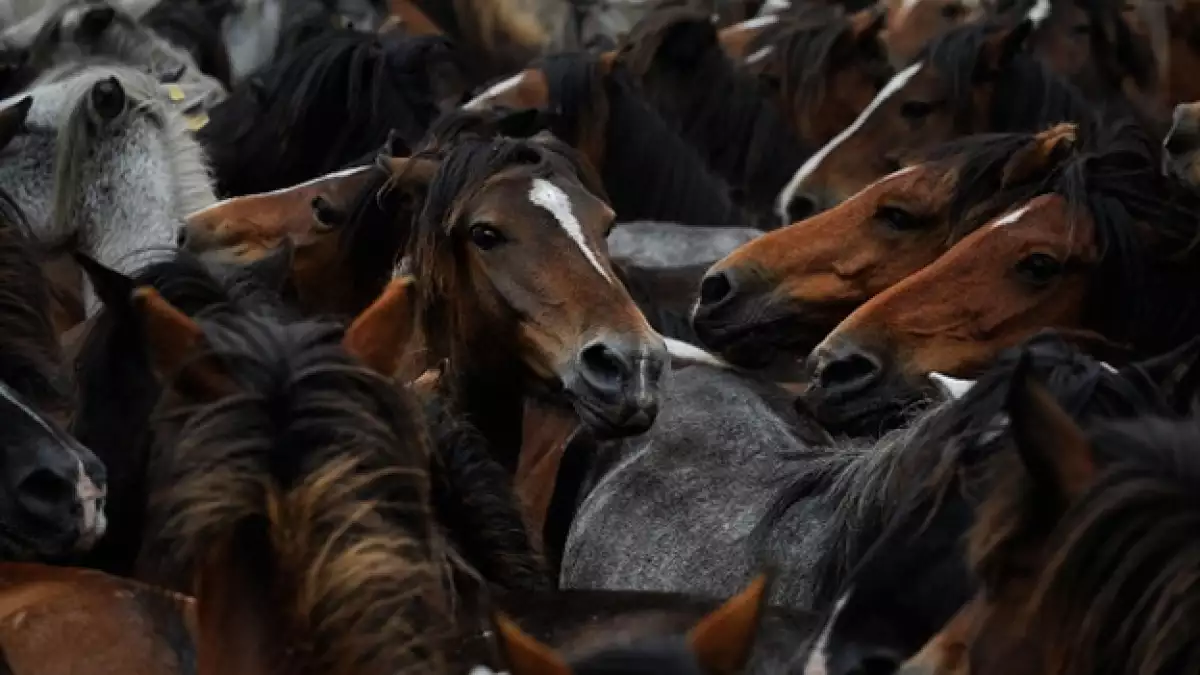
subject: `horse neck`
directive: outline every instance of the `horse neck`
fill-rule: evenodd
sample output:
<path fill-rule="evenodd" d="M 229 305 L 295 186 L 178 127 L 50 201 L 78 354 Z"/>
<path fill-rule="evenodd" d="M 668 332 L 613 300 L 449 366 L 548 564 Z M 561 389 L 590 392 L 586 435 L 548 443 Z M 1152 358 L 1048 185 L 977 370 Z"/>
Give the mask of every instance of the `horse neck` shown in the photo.
<path fill-rule="evenodd" d="M 692 225 L 745 225 L 740 210 L 729 200 L 728 185 L 708 172 L 703 159 L 628 87 L 610 81 L 606 87 L 609 104 L 605 149 L 601 173 L 605 187 L 621 220 L 650 220 L 682 223 Z"/>
<path fill-rule="evenodd" d="M 436 360 L 445 360 L 446 369 L 441 381 L 441 386 L 454 411 L 464 416 L 486 439 L 497 460 L 511 472 L 516 471 L 522 442 L 524 401 L 527 395 L 525 378 L 518 357 L 514 331 L 495 330 L 495 326 L 480 325 L 445 314 L 456 311 L 451 307 L 440 307 L 431 312 L 427 308 L 422 322 L 426 328 L 423 332 Z M 469 314 L 480 315 L 474 308 L 467 308 Z"/>
<path fill-rule="evenodd" d="M 741 190 L 754 208 L 772 216 L 775 198 L 797 169 L 812 152 L 804 148 L 771 102 L 762 93 L 754 82 L 734 71 L 725 55 L 718 51 L 703 56 L 695 69 L 700 75 L 684 75 L 680 85 L 658 92 L 655 106 L 669 119 L 674 118 L 683 138 L 698 150 L 712 170 Z M 672 73 L 665 73 L 660 76 L 670 82 L 680 77 Z"/>

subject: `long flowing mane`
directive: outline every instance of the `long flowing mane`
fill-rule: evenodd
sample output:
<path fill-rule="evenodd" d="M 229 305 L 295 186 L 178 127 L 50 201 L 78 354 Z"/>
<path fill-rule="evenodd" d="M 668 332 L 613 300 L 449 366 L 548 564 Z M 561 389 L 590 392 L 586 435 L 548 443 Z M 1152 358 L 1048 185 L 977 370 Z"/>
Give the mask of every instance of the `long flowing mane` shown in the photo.
<path fill-rule="evenodd" d="M 1009 24 L 995 20 L 976 24 L 967 24 L 948 31 L 926 46 L 917 58 L 942 74 L 946 81 L 946 99 L 952 107 L 955 123 L 964 131 L 973 131 L 969 127 L 970 121 L 978 112 L 986 113 L 989 131 L 1037 131 L 1061 122 L 1087 122 L 1098 105 L 1086 99 L 1079 90 L 1064 79 L 1054 74 L 1033 55 L 1022 52 L 1016 53 L 994 83 L 991 108 L 986 111 L 976 111 L 974 91 L 986 40 L 1000 31 L 1010 28 Z"/>
<path fill-rule="evenodd" d="M 446 611 L 430 510 L 429 445 L 416 404 L 391 382 L 356 363 L 339 347 L 343 331 L 338 325 L 304 321 L 283 325 L 256 317 L 219 316 L 201 322 L 212 357 L 227 365 L 237 391 L 210 403 L 186 404 L 165 412 L 157 424 L 158 447 L 152 469 L 153 548 L 174 572 L 193 570 L 209 554 L 235 541 L 243 545 L 230 558 L 262 551 L 269 575 L 258 582 L 269 585 L 283 633 L 293 637 L 291 658 L 317 672 L 360 670 L 376 672 L 442 672 L 437 640 L 446 636 Z M 245 547 L 244 532 L 259 532 Z"/>
<path fill-rule="evenodd" d="M 1085 673 L 1189 673 L 1200 667 L 1195 647 L 1200 632 L 1192 618 L 1200 608 L 1200 595 L 1194 582 L 1200 543 L 1187 534 L 1200 525 L 1200 507 L 1196 497 L 1200 482 L 1200 465 L 1195 448 L 1200 447 L 1200 429 L 1195 420 L 1177 421 L 1151 417 L 1107 423 L 1091 430 L 1091 448 L 1099 476 L 1052 527 L 1046 561 L 1038 577 L 1028 611 L 1039 618 L 1039 640 L 1058 649 L 1060 672 L 1074 675 Z M 995 553 L 1012 545 L 1025 529 L 1012 525 L 1020 495 L 1007 490 L 988 505 L 997 518 L 985 520 L 972 532 L 972 538 L 990 544 L 971 562 L 985 576 L 999 560 Z M 1012 491 L 1028 481 L 1023 479 L 1005 484 Z"/>
<path fill-rule="evenodd" d="M 619 66 L 604 76 L 598 57 L 583 54 L 555 54 L 543 58 L 533 65 L 544 73 L 549 87 L 551 126 L 555 134 L 577 148 L 585 141 L 603 143 L 603 165 L 600 169 L 606 189 L 621 220 L 657 220 L 702 225 L 722 225 L 743 224 L 744 219 L 728 197 L 728 186 L 707 171 L 703 159 L 676 134 L 667 125 L 641 98 L 629 77 Z M 604 129 L 605 139 L 588 139 L 589 124 Z"/>
<path fill-rule="evenodd" d="M 415 147 L 439 113 L 430 79 L 434 64 L 455 64 L 453 48 L 443 37 L 373 36 L 347 30 L 331 31 L 306 42 L 264 72 L 250 78 L 231 93 L 230 98 L 211 111 L 211 122 L 197 134 L 210 154 L 221 194 L 230 195 L 257 193 L 295 184 L 343 168 L 346 164 L 383 145 L 394 128 L 409 148 Z"/>

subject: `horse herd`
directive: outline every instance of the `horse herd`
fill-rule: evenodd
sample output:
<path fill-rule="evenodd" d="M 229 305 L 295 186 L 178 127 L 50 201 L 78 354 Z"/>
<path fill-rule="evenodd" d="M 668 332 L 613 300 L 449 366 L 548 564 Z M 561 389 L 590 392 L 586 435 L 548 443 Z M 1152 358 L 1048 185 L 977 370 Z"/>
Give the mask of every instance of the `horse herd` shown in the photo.
<path fill-rule="evenodd" d="M 16 0 L 0 6 L 0 670 L 17 675 L 586 674 L 1057 675 L 1194 673 L 1200 664 L 1200 267 L 1200 3 L 1183 0 L 671 0 L 654 3 L 487 0 Z"/>

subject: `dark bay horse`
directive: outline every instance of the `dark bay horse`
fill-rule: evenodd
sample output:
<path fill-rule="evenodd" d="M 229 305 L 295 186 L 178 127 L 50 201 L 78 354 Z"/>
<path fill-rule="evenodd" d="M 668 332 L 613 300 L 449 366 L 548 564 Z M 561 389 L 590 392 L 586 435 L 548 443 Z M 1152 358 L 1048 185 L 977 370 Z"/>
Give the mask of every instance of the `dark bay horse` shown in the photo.
<path fill-rule="evenodd" d="M 748 224 L 745 214 L 732 201 L 729 185 L 710 172 L 700 154 L 671 128 L 638 91 L 633 77 L 615 60 L 615 52 L 599 56 L 577 53 L 547 55 L 516 74 L 492 86 L 463 106 L 470 112 L 501 108 L 544 110 L 542 125 L 582 153 L 598 173 L 620 221 L 646 220 L 722 226 Z"/>
<path fill-rule="evenodd" d="M 51 296 L 40 266 L 34 242 L 24 233 L 25 219 L 9 194 L 0 192 L 0 446 L 4 449 L 0 472 L 0 557 L 9 560 L 63 560 L 92 547 L 105 532 L 107 524 L 105 505 L 108 482 L 105 467 L 91 451 L 65 431 L 74 403 L 72 387 L 50 314 Z"/>
<path fill-rule="evenodd" d="M 744 244 L 713 266 L 705 276 L 693 315 L 693 324 L 704 343 L 735 363 L 750 367 L 771 361 L 778 350 L 804 357 L 835 326 L 861 304 L 937 259 L 957 242 L 992 219 L 1044 191 L 1046 182 L 1070 155 L 1078 139 L 1076 126 L 1063 124 L 1040 133 L 992 134 L 969 136 L 917 154 L 917 162 L 878 181 L 832 209 Z"/>
<path fill-rule="evenodd" d="M 1031 376 L 1016 380 L 1007 406 L 1015 451 L 993 465 L 991 487 L 975 510 L 964 557 L 977 584 L 977 591 L 931 640 L 905 664 L 901 672 L 986 674 L 1180 672 L 1199 667 L 1192 647 L 1199 636 L 1194 621 L 1197 544 L 1183 534 L 1200 517 L 1194 497 L 1200 478 L 1194 455 L 1200 436 L 1196 421 L 1146 417 L 1081 427 Z"/>
<path fill-rule="evenodd" d="M 900 168 L 899 161 L 906 152 L 972 133 L 1038 131 L 1061 122 L 1088 122 L 1096 107 L 1066 80 L 1055 74 L 1025 48 L 1034 25 L 1026 19 L 1014 26 L 998 21 L 963 25 L 938 38 L 921 53 L 917 60 L 896 74 L 858 118 L 802 165 L 778 197 L 778 214 L 785 225 L 841 202 L 879 178 Z"/>
<path fill-rule="evenodd" d="M 843 321 L 810 355 L 808 401 L 827 424 L 851 423 L 856 414 L 876 415 L 881 407 L 901 407 L 927 385 L 927 374 L 934 371 L 962 377 L 978 373 L 1004 348 L 1013 346 L 1044 327 L 1076 332 L 1117 359 L 1125 349 L 1141 357 L 1166 351 L 1194 336 L 1200 315 L 1192 298 L 1178 294 L 1194 273 L 1194 242 L 1198 233 L 1191 197 L 1160 176 L 1157 146 L 1130 124 L 1117 123 L 1090 137 L 1086 148 L 1067 161 L 1047 193 L 997 218 L 960 241 L 934 263 L 871 299 Z"/>

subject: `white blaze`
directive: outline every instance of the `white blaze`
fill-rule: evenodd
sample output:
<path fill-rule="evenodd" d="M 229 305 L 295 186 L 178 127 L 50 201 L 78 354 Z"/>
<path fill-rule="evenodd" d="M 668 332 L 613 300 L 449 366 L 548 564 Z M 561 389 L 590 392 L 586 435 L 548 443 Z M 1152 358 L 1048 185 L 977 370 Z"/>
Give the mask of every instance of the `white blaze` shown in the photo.
<path fill-rule="evenodd" d="M 614 281 L 602 264 L 594 251 L 590 248 L 579 223 L 572 210 L 569 197 L 558 187 L 545 179 L 535 178 L 532 182 L 532 187 L 529 194 L 530 201 L 551 213 L 571 240 L 575 242 L 583 254 L 597 271 L 610 283 Z"/>

